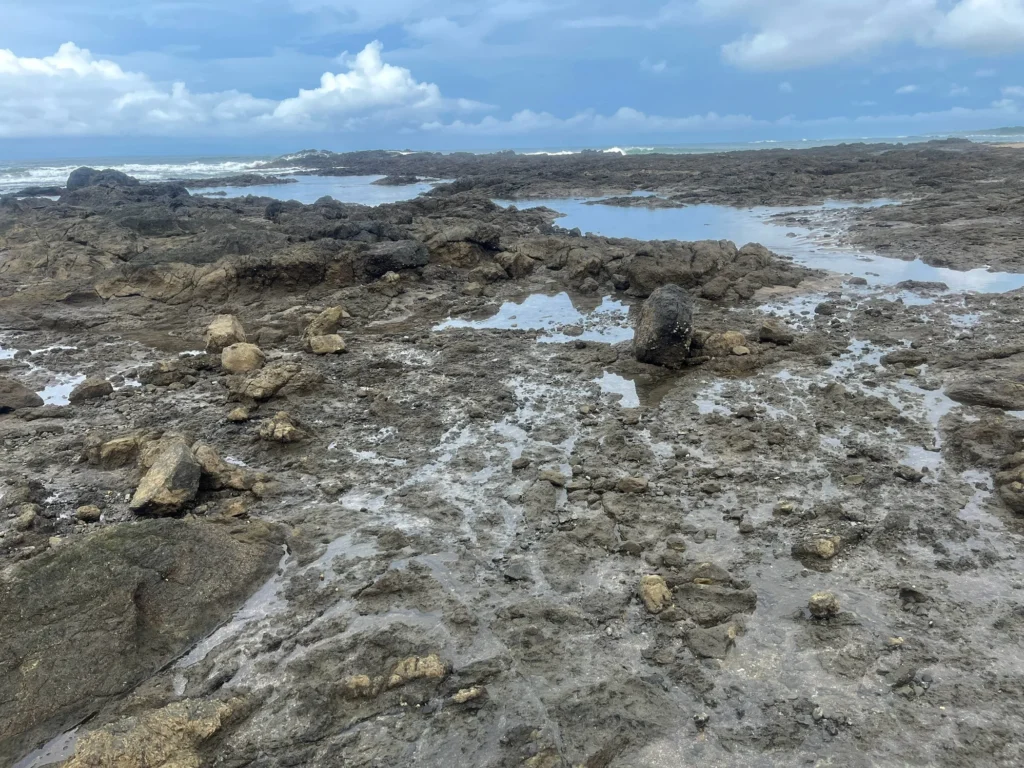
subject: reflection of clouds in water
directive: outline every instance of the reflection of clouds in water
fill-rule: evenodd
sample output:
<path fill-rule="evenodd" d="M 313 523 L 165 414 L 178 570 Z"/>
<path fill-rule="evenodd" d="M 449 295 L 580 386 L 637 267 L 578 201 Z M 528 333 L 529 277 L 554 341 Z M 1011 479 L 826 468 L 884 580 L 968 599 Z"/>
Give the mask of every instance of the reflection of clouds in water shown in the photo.
<path fill-rule="evenodd" d="M 894 203 L 886 200 L 857 204 L 833 201 L 817 207 L 768 207 L 738 208 L 716 205 L 699 205 L 663 209 L 640 207 L 635 208 L 585 204 L 586 199 L 554 199 L 514 202 L 519 209 L 543 205 L 565 214 L 555 222 L 561 227 L 613 237 L 627 237 L 642 240 L 676 240 L 687 241 L 728 239 L 740 246 L 754 241 L 805 266 L 864 277 L 873 285 L 891 285 L 906 280 L 945 283 L 954 291 L 1003 292 L 1024 287 L 1024 275 L 994 272 L 978 269 L 962 272 L 946 268 L 931 267 L 919 260 L 910 261 L 830 247 L 827 241 L 818 240 L 800 220 L 823 210 L 875 207 Z M 778 220 L 778 216 L 796 218 L 792 223 Z"/>
<path fill-rule="evenodd" d="M 567 293 L 563 292 L 552 296 L 541 294 L 530 295 L 520 303 L 504 302 L 494 315 L 480 320 L 449 319 L 436 326 L 434 330 L 443 330 L 451 328 L 552 331 L 565 326 L 579 326 L 583 328 L 583 335 L 571 336 L 557 333 L 541 338 L 541 342 L 564 342 L 579 339 L 615 343 L 632 338 L 632 329 L 626 325 L 629 310 L 624 304 L 609 297 L 604 297 L 598 305 L 585 313 L 576 308 Z"/>
<path fill-rule="evenodd" d="M 593 381 L 599 385 L 603 393 L 615 395 L 621 395 L 619 405 L 624 408 L 640 408 L 640 399 L 634 382 L 617 374 L 606 371 L 601 376 Z"/>

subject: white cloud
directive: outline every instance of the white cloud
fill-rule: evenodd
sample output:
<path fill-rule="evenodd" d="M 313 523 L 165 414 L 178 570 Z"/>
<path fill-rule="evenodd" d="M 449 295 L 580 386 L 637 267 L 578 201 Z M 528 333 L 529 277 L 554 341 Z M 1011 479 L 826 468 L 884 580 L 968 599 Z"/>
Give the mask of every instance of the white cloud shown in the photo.
<path fill-rule="evenodd" d="M 381 121 L 433 119 L 446 112 L 469 111 L 485 107 L 472 101 L 444 99 L 436 85 L 417 81 L 408 70 L 383 62 L 381 43 L 374 41 L 356 55 L 339 59 L 347 71 L 323 74 L 318 88 L 300 90 L 297 96 L 279 101 L 235 91 L 192 93 L 184 83 L 159 84 L 142 73 L 126 71 L 114 62 L 95 58 L 89 51 L 66 42 L 54 55 L 43 58 L 18 57 L 11 50 L 0 50 L 0 137 L 79 135 L 168 135 L 242 132 L 350 129 L 370 119 Z"/>
<path fill-rule="evenodd" d="M 668 70 L 668 65 L 667 61 L 663 59 L 654 61 L 649 58 L 645 57 L 640 64 L 642 70 L 655 74 L 665 74 Z"/>
<path fill-rule="evenodd" d="M 934 32 L 935 43 L 985 53 L 1017 50 L 1024 46 L 1024 0 L 961 0 L 940 22 Z"/>
<path fill-rule="evenodd" d="M 909 84 L 900 87 L 895 90 L 896 95 L 906 95 L 915 93 L 920 90 L 919 86 L 913 84 Z"/>
<path fill-rule="evenodd" d="M 954 97 L 966 95 L 971 91 L 968 87 L 959 85 L 955 83 L 950 86 L 949 95 L 950 97 Z"/>
<path fill-rule="evenodd" d="M 634 135 L 720 129 L 724 130 L 770 124 L 747 115 L 719 115 L 715 112 L 684 117 L 670 117 L 650 115 L 629 107 L 622 107 L 610 116 L 588 110 L 567 118 L 561 118 L 546 112 L 523 110 L 504 120 L 489 116 L 476 123 L 457 121 L 447 124 L 437 121 L 426 123 L 421 128 L 430 131 L 442 131 L 448 133 L 484 135 L 521 135 L 539 132 L 560 133 L 575 135 L 620 133 Z"/>
<path fill-rule="evenodd" d="M 724 45 L 721 52 L 726 61 L 740 68 L 760 70 L 784 70 L 815 66 L 872 53 L 883 46 L 909 42 L 924 46 L 948 47 L 986 54 L 1024 49 L 1024 0 L 880 0 L 774 0 L 769 3 L 758 0 L 696 0 L 696 6 L 707 21 L 745 21 L 753 30 Z"/>
<path fill-rule="evenodd" d="M 1002 93 L 1005 98 L 1017 98 L 1024 99 L 1024 86 L 1007 86 L 1002 88 Z"/>
<path fill-rule="evenodd" d="M 982 69 L 978 69 L 975 73 L 975 77 L 980 78 L 988 78 L 996 76 L 998 74 L 997 70 L 989 68 Z"/>
<path fill-rule="evenodd" d="M 780 82 L 778 88 L 780 92 L 788 94 L 793 93 L 794 89 L 791 83 L 787 81 L 782 81 L 784 82 Z"/>

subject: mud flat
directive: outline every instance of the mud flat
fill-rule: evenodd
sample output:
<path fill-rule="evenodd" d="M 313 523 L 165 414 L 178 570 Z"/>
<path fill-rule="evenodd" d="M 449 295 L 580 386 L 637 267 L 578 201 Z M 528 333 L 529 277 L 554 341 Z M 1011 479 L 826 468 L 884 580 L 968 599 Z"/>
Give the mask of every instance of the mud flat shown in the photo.
<path fill-rule="evenodd" d="M 1024 606 L 1024 346 L 1020 266 L 1005 235 L 1020 228 L 1019 208 L 991 209 L 1023 195 L 1005 150 L 946 142 L 921 148 L 870 146 L 680 158 L 533 158 L 374 154 L 318 157 L 328 182 L 338 163 L 362 175 L 456 179 L 414 199 L 371 206 L 326 199 L 307 205 L 264 194 L 213 200 L 176 185 L 98 183 L 50 199 L 0 201 L 0 763 L 40 765 L 472 766 L 1020 765 Z M 631 342 L 638 311 L 650 293 L 668 282 L 694 297 L 694 343 L 687 364 L 676 370 L 636 362 Z M 644 192 L 683 205 L 583 204 Z M 929 222 L 911 240 L 903 229 L 927 209 Z M 988 223 L 965 225 L 964 210 L 984 207 Z M 915 253 L 924 236 L 942 249 Z M 986 182 L 1002 163 L 1005 183 Z"/>

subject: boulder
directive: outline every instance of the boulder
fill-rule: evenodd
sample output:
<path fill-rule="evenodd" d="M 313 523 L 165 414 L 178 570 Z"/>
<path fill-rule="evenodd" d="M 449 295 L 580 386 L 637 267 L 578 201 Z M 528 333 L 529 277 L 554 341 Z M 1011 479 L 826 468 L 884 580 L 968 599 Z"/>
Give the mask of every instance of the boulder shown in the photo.
<path fill-rule="evenodd" d="M 317 355 L 325 355 L 341 353 L 346 351 L 346 346 L 343 338 L 337 334 L 324 335 L 314 336 L 308 339 L 308 347 L 310 352 Z"/>
<path fill-rule="evenodd" d="M 113 393 L 114 389 L 112 384 L 108 381 L 99 377 L 89 377 L 74 388 L 69 395 L 69 402 L 73 404 L 78 404 L 86 401 L 105 397 Z"/>
<path fill-rule="evenodd" d="M 196 443 L 192 448 L 193 454 L 200 465 L 202 474 L 201 483 L 203 488 L 211 490 L 221 490 L 226 488 L 239 491 L 250 491 L 259 479 L 255 474 L 241 467 L 231 465 L 224 461 L 212 447 L 203 443 Z"/>
<path fill-rule="evenodd" d="M 45 404 L 37 393 L 15 380 L 7 378 L 0 377 L 0 413 L 5 413 L 21 409 L 39 407 Z"/>
<path fill-rule="evenodd" d="M 202 472 L 200 464 L 183 438 L 176 436 L 161 441 L 155 448 L 149 462 L 144 459 L 144 464 L 151 464 L 142 479 L 128 507 L 134 511 L 158 516 L 175 514 L 194 498 L 198 490 Z"/>
<path fill-rule="evenodd" d="M 88 523 L 100 521 L 102 514 L 102 510 L 98 507 L 94 505 L 85 505 L 77 508 L 75 514 L 77 519 Z"/>
<path fill-rule="evenodd" d="M 380 278 L 388 272 L 416 268 L 426 266 L 429 261 L 429 253 L 423 244 L 415 240 L 401 240 L 397 241 L 387 241 L 375 244 L 369 247 L 360 260 L 360 266 L 363 273 L 370 278 Z"/>
<path fill-rule="evenodd" d="M 1024 383 L 1010 379 L 989 375 L 979 375 L 955 381 L 944 390 L 949 398 L 957 402 L 969 405 L 977 405 L 1010 411 L 1024 410 Z"/>
<path fill-rule="evenodd" d="M 258 401 L 268 400 L 278 393 L 282 389 L 302 370 L 300 365 L 292 363 L 275 363 L 251 374 L 241 381 L 232 386 L 231 391 L 237 396 Z"/>
<path fill-rule="evenodd" d="M 247 340 L 245 332 L 240 322 L 236 316 L 228 314 L 216 316 L 207 329 L 205 333 L 206 352 L 211 353 L 221 353 L 225 348 L 234 344 L 246 342 Z"/>
<path fill-rule="evenodd" d="M 335 306 L 324 310 L 315 317 L 307 326 L 303 334 L 303 339 L 307 340 L 315 337 L 335 334 L 351 317 L 347 311 L 341 306 Z"/>
<path fill-rule="evenodd" d="M 72 727 L 162 669 L 222 623 L 276 569 L 282 554 L 282 538 L 275 529 L 258 522 L 219 524 L 164 519 L 144 521 L 100 528 L 88 534 L 70 537 L 59 547 L 8 567 L 0 579 L 0 749 L 0 765 L 13 765 L 25 752 Z M 83 765 L 138 766 L 145 762 L 79 762 Z"/>
<path fill-rule="evenodd" d="M 266 361 L 266 356 L 257 345 L 244 342 L 239 342 L 224 348 L 221 353 L 221 367 L 230 373 L 239 374 L 249 373 L 262 368 Z"/>
<path fill-rule="evenodd" d="M 759 339 L 761 342 L 772 343 L 779 345 L 791 345 L 795 340 L 795 335 L 794 331 L 781 321 L 770 319 L 763 322 L 759 330 Z"/>
<path fill-rule="evenodd" d="M 682 367 L 689 354 L 692 335 L 693 306 L 691 297 L 681 286 L 670 284 L 656 289 L 643 304 L 636 323 L 634 341 L 634 355 L 638 361 L 674 368 Z"/>
<path fill-rule="evenodd" d="M 267 420 L 260 426 L 259 435 L 263 440 L 285 444 L 295 443 L 305 439 L 308 435 L 295 424 L 288 412 L 279 412 L 273 417 Z"/>
<path fill-rule="evenodd" d="M 94 186 L 139 186 L 138 180 L 122 172 L 110 169 L 99 170 L 88 167 L 80 167 L 70 174 L 66 184 L 66 190 L 70 192 L 87 187 Z"/>

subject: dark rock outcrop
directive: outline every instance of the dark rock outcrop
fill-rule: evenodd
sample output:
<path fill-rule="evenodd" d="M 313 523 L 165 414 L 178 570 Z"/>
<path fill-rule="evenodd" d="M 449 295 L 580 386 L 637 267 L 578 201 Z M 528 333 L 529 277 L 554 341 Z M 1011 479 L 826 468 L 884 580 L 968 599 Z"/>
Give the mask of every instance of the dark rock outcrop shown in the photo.
<path fill-rule="evenodd" d="M 16 380 L 0 377 L 0 413 L 5 413 L 20 409 L 38 407 L 44 404 L 42 398 L 36 393 Z"/>
<path fill-rule="evenodd" d="M 0 721 L 0 764 L 9 765 L 34 746 L 79 722 L 111 698 L 120 695 L 161 668 L 218 625 L 271 573 L 281 557 L 280 541 L 274 529 L 260 523 L 217 525 L 206 523 L 163 520 L 120 525 L 83 536 L 4 572 L 0 579 Z"/>
<path fill-rule="evenodd" d="M 70 192 L 92 186 L 139 186 L 138 180 L 122 172 L 110 169 L 100 170 L 87 167 L 80 167 L 71 173 L 66 184 L 66 189 Z"/>

